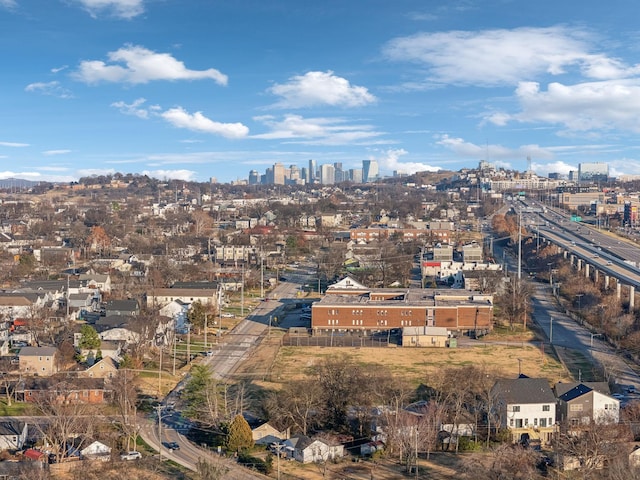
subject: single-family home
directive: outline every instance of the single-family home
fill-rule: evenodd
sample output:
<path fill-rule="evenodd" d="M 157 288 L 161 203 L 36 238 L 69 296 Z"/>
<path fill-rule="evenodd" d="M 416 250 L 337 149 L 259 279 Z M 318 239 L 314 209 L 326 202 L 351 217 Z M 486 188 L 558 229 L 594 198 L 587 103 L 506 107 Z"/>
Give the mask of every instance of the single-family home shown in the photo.
<path fill-rule="evenodd" d="M 69 377 L 65 376 L 63 377 L 35 378 L 35 377 L 24 379 L 16 388 L 16 397 L 21 401 L 29 403 L 33 403 L 44 397 L 52 401 L 60 403 L 73 403 L 102 404 L 108 401 L 110 393 L 105 384 L 105 379 L 99 378 L 87 378 Z"/>
<path fill-rule="evenodd" d="M 111 456 L 111 447 L 99 441 L 95 440 L 92 441 L 84 439 L 80 445 L 78 452 L 81 459 L 93 460 L 108 461 Z"/>
<path fill-rule="evenodd" d="M 547 380 L 542 378 L 531 378 L 521 374 L 518 378 L 497 380 L 492 389 L 492 394 L 496 401 L 496 406 L 500 427 L 511 430 L 513 442 L 521 442 L 527 440 L 539 439 L 542 443 L 549 444 L 556 429 L 556 398 Z"/>
<path fill-rule="evenodd" d="M 570 427 L 589 424 L 593 422 L 600 424 L 618 424 L 620 414 L 620 401 L 608 394 L 609 388 L 607 382 L 599 382 L 595 383 L 559 383 L 554 386 L 558 400 L 558 421 Z"/>
<path fill-rule="evenodd" d="M 29 346 L 22 347 L 18 355 L 20 371 L 26 374 L 41 376 L 50 376 L 58 371 L 57 358 L 58 351 L 56 347 L 34 347 Z"/>
<path fill-rule="evenodd" d="M 0 450 L 21 450 L 23 447 L 27 439 L 28 429 L 27 423 L 16 420 L 4 420 L 0 422 Z"/>
<path fill-rule="evenodd" d="M 305 435 L 294 435 L 283 442 L 287 456 L 296 460 L 302 463 L 320 462 L 337 459 L 344 456 L 344 445 L 331 445 L 323 440 L 318 438 L 312 439 Z"/>
<path fill-rule="evenodd" d="M 79 373 L 81 377 L 109 379 L 114 378 L 118 371 L 118 367 L 116 362 L 111 356 L 106 356 L 92 365 L 85 370 Z"/>
<path fill-rule="evenodd" d="M 281 441 L 289 438 L 289 428 L 281 431 L 271 425 L 267 422 L 266 422 L 252 429 L 252 436 L 255 444 L 262 445 L 267 445 L 275 442 L 280 443 Z"/>

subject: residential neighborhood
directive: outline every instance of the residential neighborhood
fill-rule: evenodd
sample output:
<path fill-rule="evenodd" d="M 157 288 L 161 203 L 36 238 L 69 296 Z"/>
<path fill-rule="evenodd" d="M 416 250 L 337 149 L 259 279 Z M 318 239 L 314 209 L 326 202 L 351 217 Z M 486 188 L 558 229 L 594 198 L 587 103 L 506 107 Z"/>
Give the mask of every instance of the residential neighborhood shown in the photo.
<path fill-rule="evenodd" d="M 30 469 L 36 464 L 53 479 L 75 468 L 105 469 L 118 462 L 143 470 L 163 459 L 174 459 L 180 467 L 162 466 L 163 475 L 187 478 L 205 468 L 219 468 L 216 478 L 237 478 L 243 471 L 278 478 L 338 478 L 350 469 L 356 478 L 434 475 L 443 466 L 469 479 L 468 462 L 477 461 L 489 479 L 508 458 L 537 478 L 551 473 L 607 478 L 621 464 L 629 471 L 638 465 L 640 395 L 610 360 L 603 362 L 593 343 L 625 361 L 635 362 L 635 303 L 592 271 L 580 284 L 571 282 L 579 267 L 560 246 L 540 237 L 539 225 L 520 219 L 528 207 L 519 196 L 484 185 L 490 169 L 434 177 L 431 189 L 428 175 L 374 185 L 294 186 L 285 196 L 267 187 L 247 203 L 244 193 L 219 185 L 204 194 L 202 185 L 160 183 L 147 177 L 93 178 L 73 186 L 53 185 L 0 193 L 3 230 L 0 306 L 0 407 L 5 413 L 0 442 L 8 460 Z M 590 198 L 581 186 L 582 203 L 576 209 L 570 187 L 557 185 L 546 200 L 560 212 L 604 222 L 631 247 L 635 237 L 626 216 L 635 195 L 618 186 Z M 581 349 L 542 321 L 548 313 L 535 305 L 543 299 L 578 328 L 587 329 L 588 346 Z M 472 190 L 482 182 L 482 196 Z"/>

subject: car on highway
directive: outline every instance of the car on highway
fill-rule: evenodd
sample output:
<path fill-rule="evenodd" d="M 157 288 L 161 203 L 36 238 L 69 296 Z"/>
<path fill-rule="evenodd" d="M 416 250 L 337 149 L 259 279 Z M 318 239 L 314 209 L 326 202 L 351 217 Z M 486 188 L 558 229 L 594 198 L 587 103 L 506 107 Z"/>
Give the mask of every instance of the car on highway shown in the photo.
<path fill-rule="evenodd" d="M 141 458 L 142 456 L 140 452 L 136 451 L 130 451 L 120 455 L 121 460 L 126 460 L 124 461 L 132 460 L 136 460 Z"/>
<path fill-rule="evenodd" d="M 176 442 L 163 442 L 163 444 L 168 450 L 173 451 L 179 450 L 180 448 L 179 444 Z"/>

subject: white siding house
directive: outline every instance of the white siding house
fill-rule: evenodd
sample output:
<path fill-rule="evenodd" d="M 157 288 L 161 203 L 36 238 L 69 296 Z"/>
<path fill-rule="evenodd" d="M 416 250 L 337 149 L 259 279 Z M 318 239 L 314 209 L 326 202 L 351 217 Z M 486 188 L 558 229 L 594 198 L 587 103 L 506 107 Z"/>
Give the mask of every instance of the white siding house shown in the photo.
<path fill-rule="evenodd" d="M 556 427 L 556 398 L 546 379 L 530 378 L 522 375 L 518 378 L 500 380 L 493 386 L 493 393 L 497 401 L 498 414 L 502 428 L 508 428 L 512 433 L 512 438 L 515 443 L 526 439 L 538 439 L 544 443 L 550 443 L 552 435 Z"/>

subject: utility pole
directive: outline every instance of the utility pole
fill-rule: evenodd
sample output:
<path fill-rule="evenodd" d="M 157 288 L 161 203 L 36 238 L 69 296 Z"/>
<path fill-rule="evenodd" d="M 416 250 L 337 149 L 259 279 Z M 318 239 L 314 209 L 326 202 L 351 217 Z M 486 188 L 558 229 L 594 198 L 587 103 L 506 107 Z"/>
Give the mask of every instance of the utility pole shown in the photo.
<path fill-rule="evenodd" d="M 244 266 L 244 262 L 243 260 L 242 267 L 241 290 L 241 316 L 244 317 L 244 287 L 245 277 Z"/>
<path fill-rule="evenodd" d="M 190 345 L 190 336 L 191 324 L 188 324 L 187 327 L 187 363 L 191 364 Z"/>
<path fill-rule="evenodd" d="M 173 371 L 172 373 L 175 378 L 176 370 L 176 362 L 177 346 L 175 326 L 175 322 L 174 324 L 173 345 Z"/>
<path fill-rule="evenodd" d="M 261 299 L 265 298 L 264 297 L 264 269 L 262 253 L 261 251 L 261 272 L 260 291 Z"/>
<path fill-rule="evenodd" d="M 161 463 L 162 459 L 162 446 L 161 433 L 162 411 L 162 405 L 159 405 L 155 407 L 157 411 L 158 419 L 158 437 L 159 443 L 158 447 L 159 451 L 159 460 Z"/>
<path fill-rule="evenodd" d="M 163 351 L 162 344 L 161 342 L 159 347 L 160 349 L 159 361 L 158 378 L 158 392 L 159 398 L 161 395 L 161 391 L 162 365 L 162 361 Z"/>
<path fill-rule="evenodd" d="M 521 225 L 522 219 L 522 214 L 521 210 L 519 210 L 518 233 L 518 273 L 517 277 L 519 282 L 521 279 L 521 273 L 522 253 L 522 229 Z"/>
<path fill-rule="evenodd" d="M 207 321 L 208 317 L 206 312 L 205 311 L 204 320 L 204 345 L 205 351 L 207 348 Z"/>
<path fill-rule="evenodd" d="M 549 337 L 551 346 L 553 343 L 553 318 L 554 317 L 550 316 L 550 332 Z"/>

